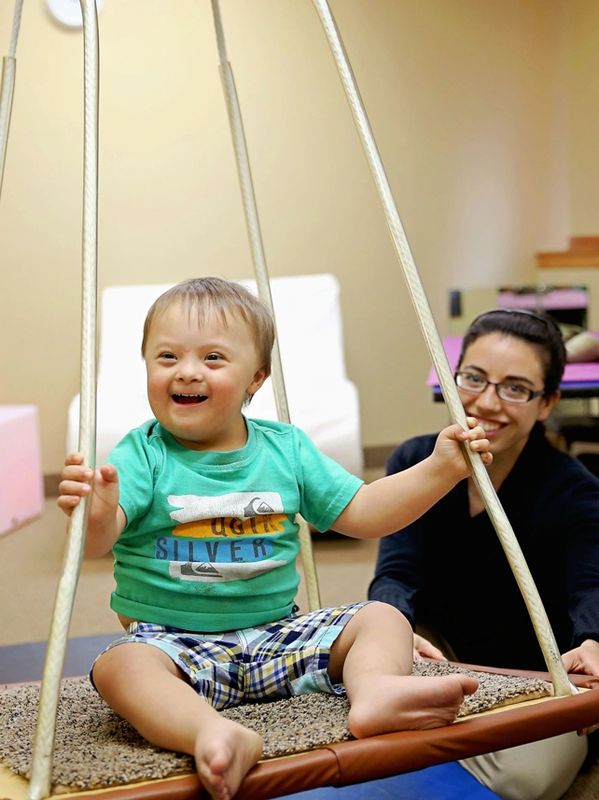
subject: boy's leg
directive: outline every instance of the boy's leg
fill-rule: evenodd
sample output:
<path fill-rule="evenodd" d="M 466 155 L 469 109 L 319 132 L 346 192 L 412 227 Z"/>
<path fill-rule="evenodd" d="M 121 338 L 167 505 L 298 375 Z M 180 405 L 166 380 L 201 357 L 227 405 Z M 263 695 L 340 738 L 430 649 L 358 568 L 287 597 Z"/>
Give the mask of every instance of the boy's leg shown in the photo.
<path fill-rule="evenodd" d="M 332 646 L 329 665 L 329 673 L 333 681 L 343 680 L 351 706 L 348 721 L 350 730 L 357 738 L 395 731 L 438 727 L 453 722 L 465 695 L 473 693 L 479 684 L 475 678 L 461 674 L 438 677 L 412 676 L 413 652 L 413 634 L 409 623 L 402 613 L 388 604 L 373 602 L 360 609 L 347 624 Z"/>
<path fill-rule="evenodd" d="M 214 800 L 228 800 L 234 795 L 247 772 L 260 758 L 262 751 L 262 740 L 258 734 L 222 716 L 190 686 L 182 672 L 164 652 L 151 645 L 128 643 L 109 649 L 99 657 L 93 668 L 93 680 L 100 694 L 115 711 L 133 725 L 143 737 L 158 747 L 194 755 L 199 778 L 210 795 Z"/>

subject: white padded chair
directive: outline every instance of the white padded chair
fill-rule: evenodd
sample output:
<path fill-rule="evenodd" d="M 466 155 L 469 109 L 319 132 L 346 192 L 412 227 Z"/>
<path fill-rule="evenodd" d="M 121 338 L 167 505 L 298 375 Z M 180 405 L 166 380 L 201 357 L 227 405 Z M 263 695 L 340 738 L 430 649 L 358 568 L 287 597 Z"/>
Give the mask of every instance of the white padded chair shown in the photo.
<path fill-rule="evenodd" d="M 306 432 L 320 449 L 354 474 L 362 475 L 363 467 L 358 395 L 356 387 L 346 376 L 338 281 L 331 273 L 274 278 L 270 281 L 277 326 L 279 344 L 291 421 Z M 101 306 L 97 394 L 97 464 L 104 464 L 111 449 L 128 431 L 153 416 L 146 397 L 144 364 L 140 351 L 143 324 L 147 311 L 156 298 L 173 284 L 106 287 L 102 293 Z M 254 418 L 277 419 L 271 379 L 267 380 L 244 412 Z M 79 394 L 68 405 L 67 453 L 77 448 L 79 418 Z M 255 292 L 255 281 L 239 281 Z"/>

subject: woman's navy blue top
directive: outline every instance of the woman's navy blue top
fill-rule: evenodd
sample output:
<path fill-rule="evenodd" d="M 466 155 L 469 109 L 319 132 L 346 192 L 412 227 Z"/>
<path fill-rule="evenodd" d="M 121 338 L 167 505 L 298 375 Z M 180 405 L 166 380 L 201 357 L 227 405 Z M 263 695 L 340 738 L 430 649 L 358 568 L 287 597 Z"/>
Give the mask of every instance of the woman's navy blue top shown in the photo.
<path fill-rule="evenodd" d="M 369 599 L 384 601 L 400 609 L 414 625 L 419 622 L 434 627 L 453 648 L 460 662 L 499 667 L 546 670 L 546 667 L 525 604 L 495 530 L 486 510 L 471 518 L 468 505 L 467 484 L 464 480 L 412 525 L 381 540 L 375 576 L 369 588 Z M 553 447 L 545 438 L 543 425 L 537 424 L 516 464 L 497 494 L 518 540 L 546 610 L 560 651 L 564 653 L 589 638 L 599 641 L 599 481 L 577 459 Z M 410 439 L 396 449 L 388 461 L 387 474 L 398 472 L 426 458 L 432 452 L 437 435 L 426 435 Z"/>

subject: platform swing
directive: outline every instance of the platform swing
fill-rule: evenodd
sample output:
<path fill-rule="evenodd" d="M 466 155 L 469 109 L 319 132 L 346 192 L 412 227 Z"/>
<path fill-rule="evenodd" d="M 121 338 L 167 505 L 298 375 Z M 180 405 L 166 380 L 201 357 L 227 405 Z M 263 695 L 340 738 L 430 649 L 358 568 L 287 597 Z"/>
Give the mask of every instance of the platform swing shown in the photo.
<path fill-rule="evenodd" d="M 247 774 L 237 796 L 257 800 L 324 785 L 345 785 L 543 739 L 588 726 L 599 718 L 599 693 L 578 688 L 593 686 L 592 678 L 566 675 L 547 616 L 517 541 L 479 456 L 466 449 L 475 480 L 526 603 L 545 661 L 548 674 L 474 667 L 484 673 L 551 678 L 553 696 L 534 703 L 517 703 L 495 713 L 476 714 L 450 726 L 429 730 L 411 731 L 323 745 L 306 752 L 261 761 Z M 90 467 L 95 465 L 95 381 L 97 250 L 98 96 L 98 31 L 95 0 L 80 0 L 84 26 L 84 119 L 85 127 L 82 274 L 81 391 L 79 447 Z M 379 194 L 393 241 L 429 352 L 453 421 L 467 427 L 464 411 L 413 259 L 342 41 L 326 0 L 313 0 L 334 58 Z M 27 799 L 36 800 L 54 795 L 51 774 L 60 686 L 69 626 L 83 550 L 87 508 L 84 500 L 70 519 L 62 576 L 58 585 L 39 700 L 37 721 Z M 227 56 L 218 0 L 211 0 L 223 82 L 259 295 L 273 309 L 246 145 L 233 75 Z M 61 792 L 61 797 L 102 797 L 104 793 L 116 798 L 192 798 L 198 795 L 199 782 L 195 773 L 179 777 L 129 784 L 121 788 L 83 793 Z M 22 1 L 16 0 L 11 55 L 5 59 L 0 104 L 0 163 L 4 163 L 14 82 L 16 41 Z M 310 609 L 320 604 L 309 530 L 304 523 L 301 527 L 302 552 Z M 278 417 L 285 422 L 289 419 L 278 346 L 274 346 L 273 377 Z"/>

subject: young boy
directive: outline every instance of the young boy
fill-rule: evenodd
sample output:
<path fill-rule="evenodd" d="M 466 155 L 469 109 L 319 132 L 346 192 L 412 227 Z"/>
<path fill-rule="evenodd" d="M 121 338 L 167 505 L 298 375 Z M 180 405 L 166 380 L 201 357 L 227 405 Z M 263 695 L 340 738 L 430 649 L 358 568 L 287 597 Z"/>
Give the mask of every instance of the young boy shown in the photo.
<path fill-rule="evenodd" d="M 214 800 L 229 800 L 263 751 L 259 735 L 220 715 L 217 710 L 246 701 L 274 699 L 312 691 L 346 692 L 350 702 L 349 729 L 356 738 L 404 729 L 428 728 L 451 723 L 465 695 L 475 692 L 477 681 L 462 674 L 436 678 L 412 676 L 412 629 L 403 614 L 383 603 L 359 603 L 299 615 L 294 601 L 299 581 L 295 566 L 299 545 L 295 517 L 298 513 L 320 530 L 332 529 L 357 538 L 381 537 L 411 523 L 470 473 L 460 446 L 463 442 L 490 464 L 489 444 L 481 427 L 465 431 L 455 424 L 441 432 L 432 456 L 409 470 L 366 485 L 316 449 L 302 431 L 284 423 L 246 419 L 241 410 L 268 377 L 275 329 L 269 312 L 256 297 L 239 285 L 215 277 L 184 281 L 164 293 L 151 307 L 144 325 L 142 354 L 146 362 L 148 398 L 155 418 L 130 432 L 112 451 L 110 463 L 92 472 L 77 453 L 67 456 L 57 504 L 68 516 L 83 496 L 91 495 L 85 555 L 100 556 L 114 550 L 116 588 L 110 601 L 127 632 L 98 657 L 91 672 L 95 686 L 110 706 L 155 745 L 194 755 L 201 782 Z"/>

